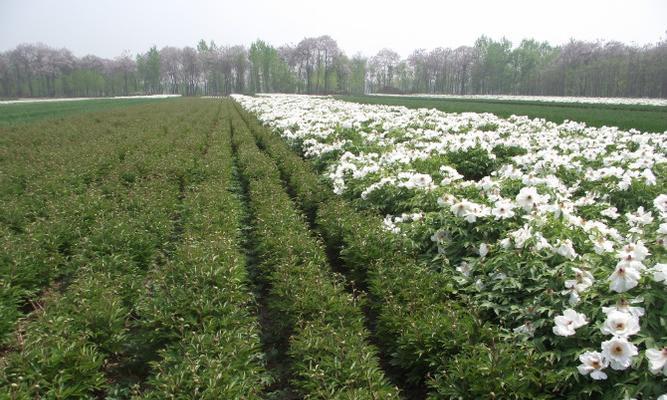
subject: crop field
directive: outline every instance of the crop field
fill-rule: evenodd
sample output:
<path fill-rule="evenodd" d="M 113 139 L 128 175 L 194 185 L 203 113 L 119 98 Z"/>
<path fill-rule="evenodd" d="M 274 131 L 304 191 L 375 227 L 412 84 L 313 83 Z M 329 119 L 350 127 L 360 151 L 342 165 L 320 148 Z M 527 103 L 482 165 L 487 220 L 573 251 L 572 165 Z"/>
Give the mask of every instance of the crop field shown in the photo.
<path fill-rule="evenodd" d="M 512 115 L 519 115 L 534 118 L 543 118 L 552 122 L 561 123 L 567 120 L 581 122 L 594 127 L 612 126 L 627 130 L 634 129 L 644 132 L 662 132 L 667 131 L 667 107 L 663 102 L 647 99 L 645 104 L 623 103 L 595 103 L 577 102 L 577 98 L 561 98 L 557 103 L 552 96 L 550 101 L 538 98 L 515 96 L 440 96 L 436 95 L 424 97 L 418 95 L 400 96 L 372 95 L 374 96 L 340 96 L 339 99 L 366 104 L 370 104 L 404 106 L 410 108 L 431 108 L 446 112 L 454 113 L 467 112 L 492 113 L 503 118 L 508 118 Z"/>
<path fill-rule="evenodd" d="M 97 111 L 106 109 L 154 102 L 162 99 L 158 97 L 145 96 L 147 97 L 127 98 L 118 99 L 112 98 L 89 99 L 72 101 L 71 99 L 63 99 L 66 101 L 49 101 L 41 102 L 37 101 L 33 102 L 28 101 L 3 104 L 0 100 L 0 127 L 4 127 L 15 124 L 22 124 L 36 121 L 47 118 L 62 117 L 83 112 Z"/>
<path fill-rule="evenodd" d="M 83 109 L 41 118 L 18 114 L 0 128 L 0 398 L 190 399 L 579 399 L 658 398 L 667 392 L 667 134 L 658 129 L 625 130 L 478 113 L 449 114 L 440 111 L 341 101 L 330 98 L 282 95 L 253 97 L 236 95 L 231 99 L 176 99 Z"/>

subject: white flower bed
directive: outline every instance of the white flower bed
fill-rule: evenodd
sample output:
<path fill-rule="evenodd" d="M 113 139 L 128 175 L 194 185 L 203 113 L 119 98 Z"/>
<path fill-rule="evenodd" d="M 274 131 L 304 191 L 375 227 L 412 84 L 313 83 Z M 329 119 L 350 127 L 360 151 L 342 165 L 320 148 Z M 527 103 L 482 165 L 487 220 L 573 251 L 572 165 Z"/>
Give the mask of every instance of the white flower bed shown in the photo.
<path fill-rule="evenodd" d="M 613 128 L 595 128 L 569 121 L 560 124 L 515 115 L 505 120 L 490 114 L 449 114 L 434 110 L 359 104 L 306 96 L 284 95 L 234 98 L 319 166 L 337 194 L 387 213 L 384 228 L 412 239 L 438 271 L 449 275 L 479 309 L 494 314 L 493 322 L 528 338 L 576 371 L 594 381 L 621 382 L 631 373 L 633 381 L 662 385 L 665 381 L 667 351 L 667 200 L 665 176 L 667 169 L 667 133 L 644 133 Z"/>
<path fill-rule="evenodd" d="M 411 94 L 407 95 L 387 94 L 382 94 L 379 93 L 370 95 L 379 96 L 408 97 L 415 97 L 443 99 L 487 100 L 510 101 L 542 102 L 553 103 L 571 103 L 594 104 L 627 105 L 660 106 L 667 106 L 667 99 L 651 98 L 617 98 L 595 97 L 578 97 L 556 96 L 537 96 L 515 95 L 458 95 L 436 94 Z"/>

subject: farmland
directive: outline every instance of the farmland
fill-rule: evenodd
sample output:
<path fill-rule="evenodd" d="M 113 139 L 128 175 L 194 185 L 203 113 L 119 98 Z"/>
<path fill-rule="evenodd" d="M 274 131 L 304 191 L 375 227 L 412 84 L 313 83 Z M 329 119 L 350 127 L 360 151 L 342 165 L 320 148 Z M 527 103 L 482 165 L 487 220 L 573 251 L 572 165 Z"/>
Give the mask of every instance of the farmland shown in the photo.
<path fill-rule="evenodd" d="M 525 118 L 371 105 L 302 96 L 235 96 L 231 99 L 179 99 L 68 111 L 57 110 L 42 119 L 15 112 L 0 129 L 0 225 L 3 254 L 0 260 L 0 398 L 398 399 L 403 398 L 656 398 L 666 393 L 667 235 L 667 138 L 656 115 L 642 121 L 643 108 L 627 109 L 630 120 L 603 106 L 600 112 L 644 133 Z"/>
<path fill-rule="evenodd" d="M 37 121 L 45 118 L 58 117 L 62 117 L 83 112 L 97 111 L 117 107 L 125 107 L 129 105 L 140 104 L 157 101 L 159 98 L 147 96 L 143 97 L 116 99 L 112 98 L 86 99 L 85 100 L 59 99 L 62 101 L 47 101 L 43 102 L 19 101 L 5 105 L 0 102 L 0 126 L 7 126 L 13 124 L 22 124 Z"/>
<path fill-rule="evenodd" d="M 494 99 L 490 96 L 462 96 L 440 97 L 436 95 L 431 97 L 409 96 L 389 96 L 375 95 L 373 96 L 340 96 L 339 99 L 366 104 L 391 105 L 413 108 L 432 108 L 445 112 L 467 112 L 490 113 L 505 118 L 515 115 L 528 116 L 532 118 L 543 118 L 552 122 L 561 123 L 567 120 L 583 122 L 590 126 L 600 127 L 605 126 L 615 126 L 625 130 L 634 129 L 645 132 L 663 132 L 667 130 L 667 106 L 661 105 L 621 104 L 604 104 L 576 103 L 576 98 L 570 102 L 565 101 L 555 102 L 538 101 L 529 97 L 517 101 L 513 96 L 498 96 L 500 99 Z M 662 104 L 658 101 L 654 100 L 658 104 Z M 646 100 L 650 103 L 651 99 Z"/>

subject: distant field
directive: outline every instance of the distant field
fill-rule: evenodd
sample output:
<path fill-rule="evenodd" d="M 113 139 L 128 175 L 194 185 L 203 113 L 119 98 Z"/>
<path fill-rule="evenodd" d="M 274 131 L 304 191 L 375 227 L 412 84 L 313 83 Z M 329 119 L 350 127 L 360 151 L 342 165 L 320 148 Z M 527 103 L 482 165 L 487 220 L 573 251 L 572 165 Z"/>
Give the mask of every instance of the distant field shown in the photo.
<path fill-rule="evenodd" d="M 417 97 L 374 96 L 338 96 L 342 100 L 368 104 L 375 104 L 398 105 L 413 108 L 433 108 L 447 112 L 489 112 L 501 117 L 508 117 L 512 115 L 524 115 L 534 118 L 540 118 L 559 123 L 568 120 L 584 122 L 591 126 L 616 126 L 622 129 L 636 129 L 641 131 L 662 132 L 667 130 L 667 107 L 661 106 L 584 104 L 570 103 L 554 103 L 496 100 L 440 99 Z"/>
<path fill-rule="evenodd" d="M 154 102 L 164 100 L 157 98 L 139 98 L 135 99 L 98 99 L 75 101 L 25 103 L 7 104 L 0 104 L 0 126 L 7 126 L 11 125 L 37 121 L 45 118 L 60 117 L 76 113 L 96 111 L 107 109 Z"/>

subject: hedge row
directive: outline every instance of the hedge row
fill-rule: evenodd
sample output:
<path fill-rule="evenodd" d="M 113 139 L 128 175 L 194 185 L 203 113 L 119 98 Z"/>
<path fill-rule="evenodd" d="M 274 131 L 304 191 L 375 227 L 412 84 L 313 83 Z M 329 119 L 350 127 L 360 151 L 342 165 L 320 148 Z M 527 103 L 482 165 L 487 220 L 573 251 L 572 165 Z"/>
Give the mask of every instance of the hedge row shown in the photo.
<path fill-rule="evenodd" d="M 501 330 L 485 321 L 457 295 L 453 285 L 440 274 L 424 266 L 418 261 L 411 244 L 400 237 L 384 231 L 379 216 L 356 210 L 344 200 L 336 197 L 315 172 L 312 165 L 298 156 L 281 138 L 264 128 L 252 115 L 241 111 L 261 147 L 273 158 L 305 212 L 315 216 L 315 223 L 329 246 L 339 254 L 350 276 L 363 282 L 367 286 L 372 308 L 377 317 L 375 335 L 383 353 L 391 358 L 391 363 L 404 372 L 407 383 L 428 384 L 430 398 L 544 398 L 550 396 L 548 387 L 554 386 L 558 382 L 542 382 L 536 355 L 528 346 L 508 339 Z"/>
<path fill-rule="evenodd" d="M 358 300 L 345 291 L 343 279 L 331 272 L 322 243 L 312 236 L 304 218 L 297 210 L 283 187 L 275 164 L 257 148 L 254 138 L 239 115 L 234 113 L 232 120 L 233 140 L 239 167 L 247 190 L 254 228 L 254 235 L 261 259 L 260 274 L 268 281 L 270 312 L 278 316 L 283 325 L 275 328 L 280 331 L 291 331 L 288 350 L 293 378 L 291 383 L 302 398 L 317 399 L 385 399 L 398 398 L 398 391 L 388 383 L 380 367 L 375 348 L 368 344 L 368 335 Z"/>

